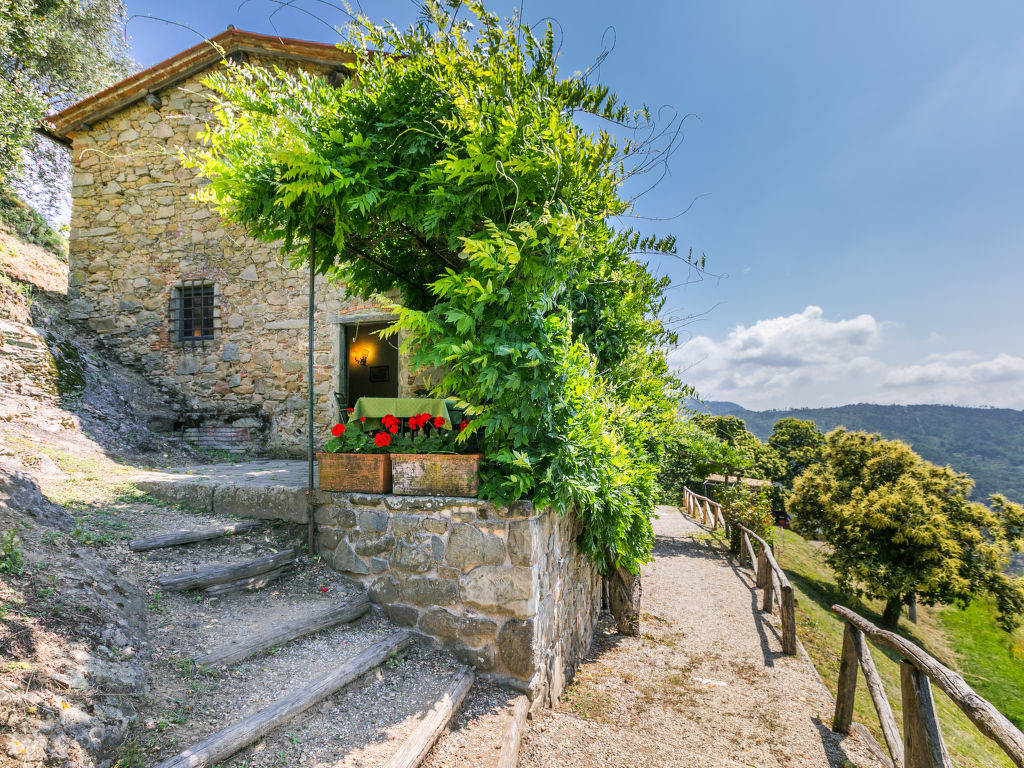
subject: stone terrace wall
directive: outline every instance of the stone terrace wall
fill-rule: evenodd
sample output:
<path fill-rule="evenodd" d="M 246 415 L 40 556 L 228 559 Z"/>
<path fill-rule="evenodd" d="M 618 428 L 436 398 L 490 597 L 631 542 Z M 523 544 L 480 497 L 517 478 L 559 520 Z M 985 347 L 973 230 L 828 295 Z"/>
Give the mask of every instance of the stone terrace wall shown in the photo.
<path fill-rule="evenodd" d="M 213 119 L 208 90 L 200 83 L 201 73 L 158 93 L 158 109 L 141 100 L 73 135 L 73 206 L 70 252 L 69 294 L 72 316 L 97 333 L 125 364 L 141 369 L 151 381 L 177 396 L 190 427 L 201 429 L 203 416 L 211 418 L 212 426 L 238 429 L 237 433 L 218 433 L 221 444 L 232 434 L 245 435 L 239 446 L 265 436 L 267 447 L 300 448 L 305 442 L 308 275 L 283 263 L 277 245 L 258 242 L 190 198 L 201 186 L 195 171 L 180 167 L 178 149 L 198 146 L 198 133 Z M 325 432 L 335 417 L 333 394 L 336 385 L 338 321 L 351 312 L 367 309 L 362 301 L 348 299 L 343 287 L 320 278 L 316 292 L 314 381 L 317 399 L 315 421 Z M 170 333 L 169 312 L 173 289 L 184 280 L 200 280 L 215 286 L 220 328 L 215 338 L 196 347 L 180 346 Z M 404 394 L 412 386 L 403 365 L 398 378 Z"/>
<path fill-rule="evenodd" d="M 559 516 L 548 510 L 538 513 L 528 501 L 504 507 L 473 499 L 433 497 L 408 497 L 320 492 L 317 509 L 319 551 L 334 568 L 366 584 L 372 601 L 382 606 L 394 623 L 414 628 L 433 638 L 488 677 L 513 684 L 545 703 L 556 699 L 589 646 L 600 605 L 600 580 L 595 568 L 577 552 L 575 541 L 578 523 L 574 515 Z"/>

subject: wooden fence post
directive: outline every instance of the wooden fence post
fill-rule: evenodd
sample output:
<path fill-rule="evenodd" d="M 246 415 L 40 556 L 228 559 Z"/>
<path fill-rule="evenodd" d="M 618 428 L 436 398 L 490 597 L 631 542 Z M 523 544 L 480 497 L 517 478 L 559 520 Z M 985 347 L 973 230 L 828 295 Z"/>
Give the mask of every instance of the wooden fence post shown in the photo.
<path fill-rule="evenodd" d="M 757 568 L 757 576 L 756 587 L 763 589 L 770 588 L 771 581 L 769 561 L 763 545 L 758 555 Z"/>
<path fill-rule="evenodd" d="M 901 663 L 901 688 L 904 726 L 904 751 L 906 768 L 954 768 L 944 745 L 928 678 L 911 663 L 903 659 Z"/>
<path fill-rule="evenodd" d="M 865 634 L 858 628 L 847 622 L 847 626 L 853 630 L 853 638 L 861 669 L 864 675 L 865 683 L 873 702 L 888 750 L 893 762 L 894 768 L 905 768 L 904 750 L 899 731 L 889 702 L 869 649 Z"/>
<path fill-rule="evenodd" d="M 773 613 L 773 594 L 777 580 L 773 570 L 769 565 L 768 574 L 768 579 L 763 593 L 762 606 L 762 612 Z"/>
<path fill-rule="evenodd" d="M 795 618 L 795 604 L 793 588 L 788 584 L 784 584 L 780 591 L 780 615 L 782 627 L 782 644 L 784 652 L 789 655 L 795 655 L 797 651 L 797 642 Z"/>
<path fill-rule="evenodd" d="M 845 628 L 843 644 L 837 686 L 836 703 L 832 723 L 832 731 L 849 735 L 852 724 L 859 662 L 857 655 L 854 633 L 859 632 L 854 626 L 847 622 Z"/>

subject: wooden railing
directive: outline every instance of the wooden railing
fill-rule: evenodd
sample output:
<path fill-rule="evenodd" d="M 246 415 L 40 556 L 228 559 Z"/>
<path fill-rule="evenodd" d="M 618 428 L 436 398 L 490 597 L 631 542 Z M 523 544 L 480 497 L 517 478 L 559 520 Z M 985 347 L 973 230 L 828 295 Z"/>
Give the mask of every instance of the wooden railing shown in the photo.
<path fill-rule="evenodd" d="M 797 653 L 795 614 L 795 603 L 793 589 L 785 574 L 774 558 L 771 547 L 758 535 L 744 526 L 728 518 L 721 504 L 684 487 L 683 507 L 687 515 L 716 530 L 721 524 L 727 535 L 731 535 L 734 525 L 741 535 L 741 560 L 745 556 L 754 572 L 757 588 L 764 589 L 761 610 L 770 614 L 778 604 L 782 630 L 781 636 L 783 649 L 786 654 L 793 655 Z M 759 546 L 755 551 L 754 542 Z"/>
<path fill-rule="evenodd" d="M 953 768 L 943 740 L 932 697 L 930 681 L 942 690 L 984 734 L 997 743 L 1018 768 L 1024 768 L 1024 734 L 992 705 L 972 690 L 963 679 L 913 643 L 891 632 L 881 629 L 849 609 L 835 604 L 831 609 L 846 622 L 832 730 L 844 734 L 851 731 L 858 669 L 862 670 L 894 768 Z M 903 732 L 902 740 L 891 708 L 864 636 L 900 655 Z"/>

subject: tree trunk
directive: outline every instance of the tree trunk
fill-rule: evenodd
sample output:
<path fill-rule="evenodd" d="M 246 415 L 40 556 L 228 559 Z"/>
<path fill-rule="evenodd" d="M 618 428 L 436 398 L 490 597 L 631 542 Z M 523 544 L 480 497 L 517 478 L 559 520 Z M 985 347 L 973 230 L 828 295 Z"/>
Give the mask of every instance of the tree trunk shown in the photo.
<path fill-rule="evenodd" d="M 881 620 L 881 624 L 885 627 L 891 629 L 896 629 L 901 612 L 905 601 L 905 597 L 901 595 L 889 597 L 886 603 Z"/>
<path fill-rule="evenodd" d="M 633 575 L 623 568 L 616 568 L 614 572 L 608 577 L 609 609 L 617 624 L 619 633 L 631 636 L 638 636 L 640 631 L 639 626 L 639 619 L 642 589 L 640 574 Z"/>

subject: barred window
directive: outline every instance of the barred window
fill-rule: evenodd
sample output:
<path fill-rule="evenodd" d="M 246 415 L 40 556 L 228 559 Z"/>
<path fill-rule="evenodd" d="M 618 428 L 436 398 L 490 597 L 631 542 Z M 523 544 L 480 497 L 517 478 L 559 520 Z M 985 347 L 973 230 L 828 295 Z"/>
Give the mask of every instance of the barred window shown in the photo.
<path fill-rule="evenodd" d="M 179 344 L 197 344 L 213 339 L 218 328 L 219 313 L 215 300 L 215 285 L 201 281 L 186 281 L 174 288 L 171 305 L 171 324 L 172 338 Z"/>

